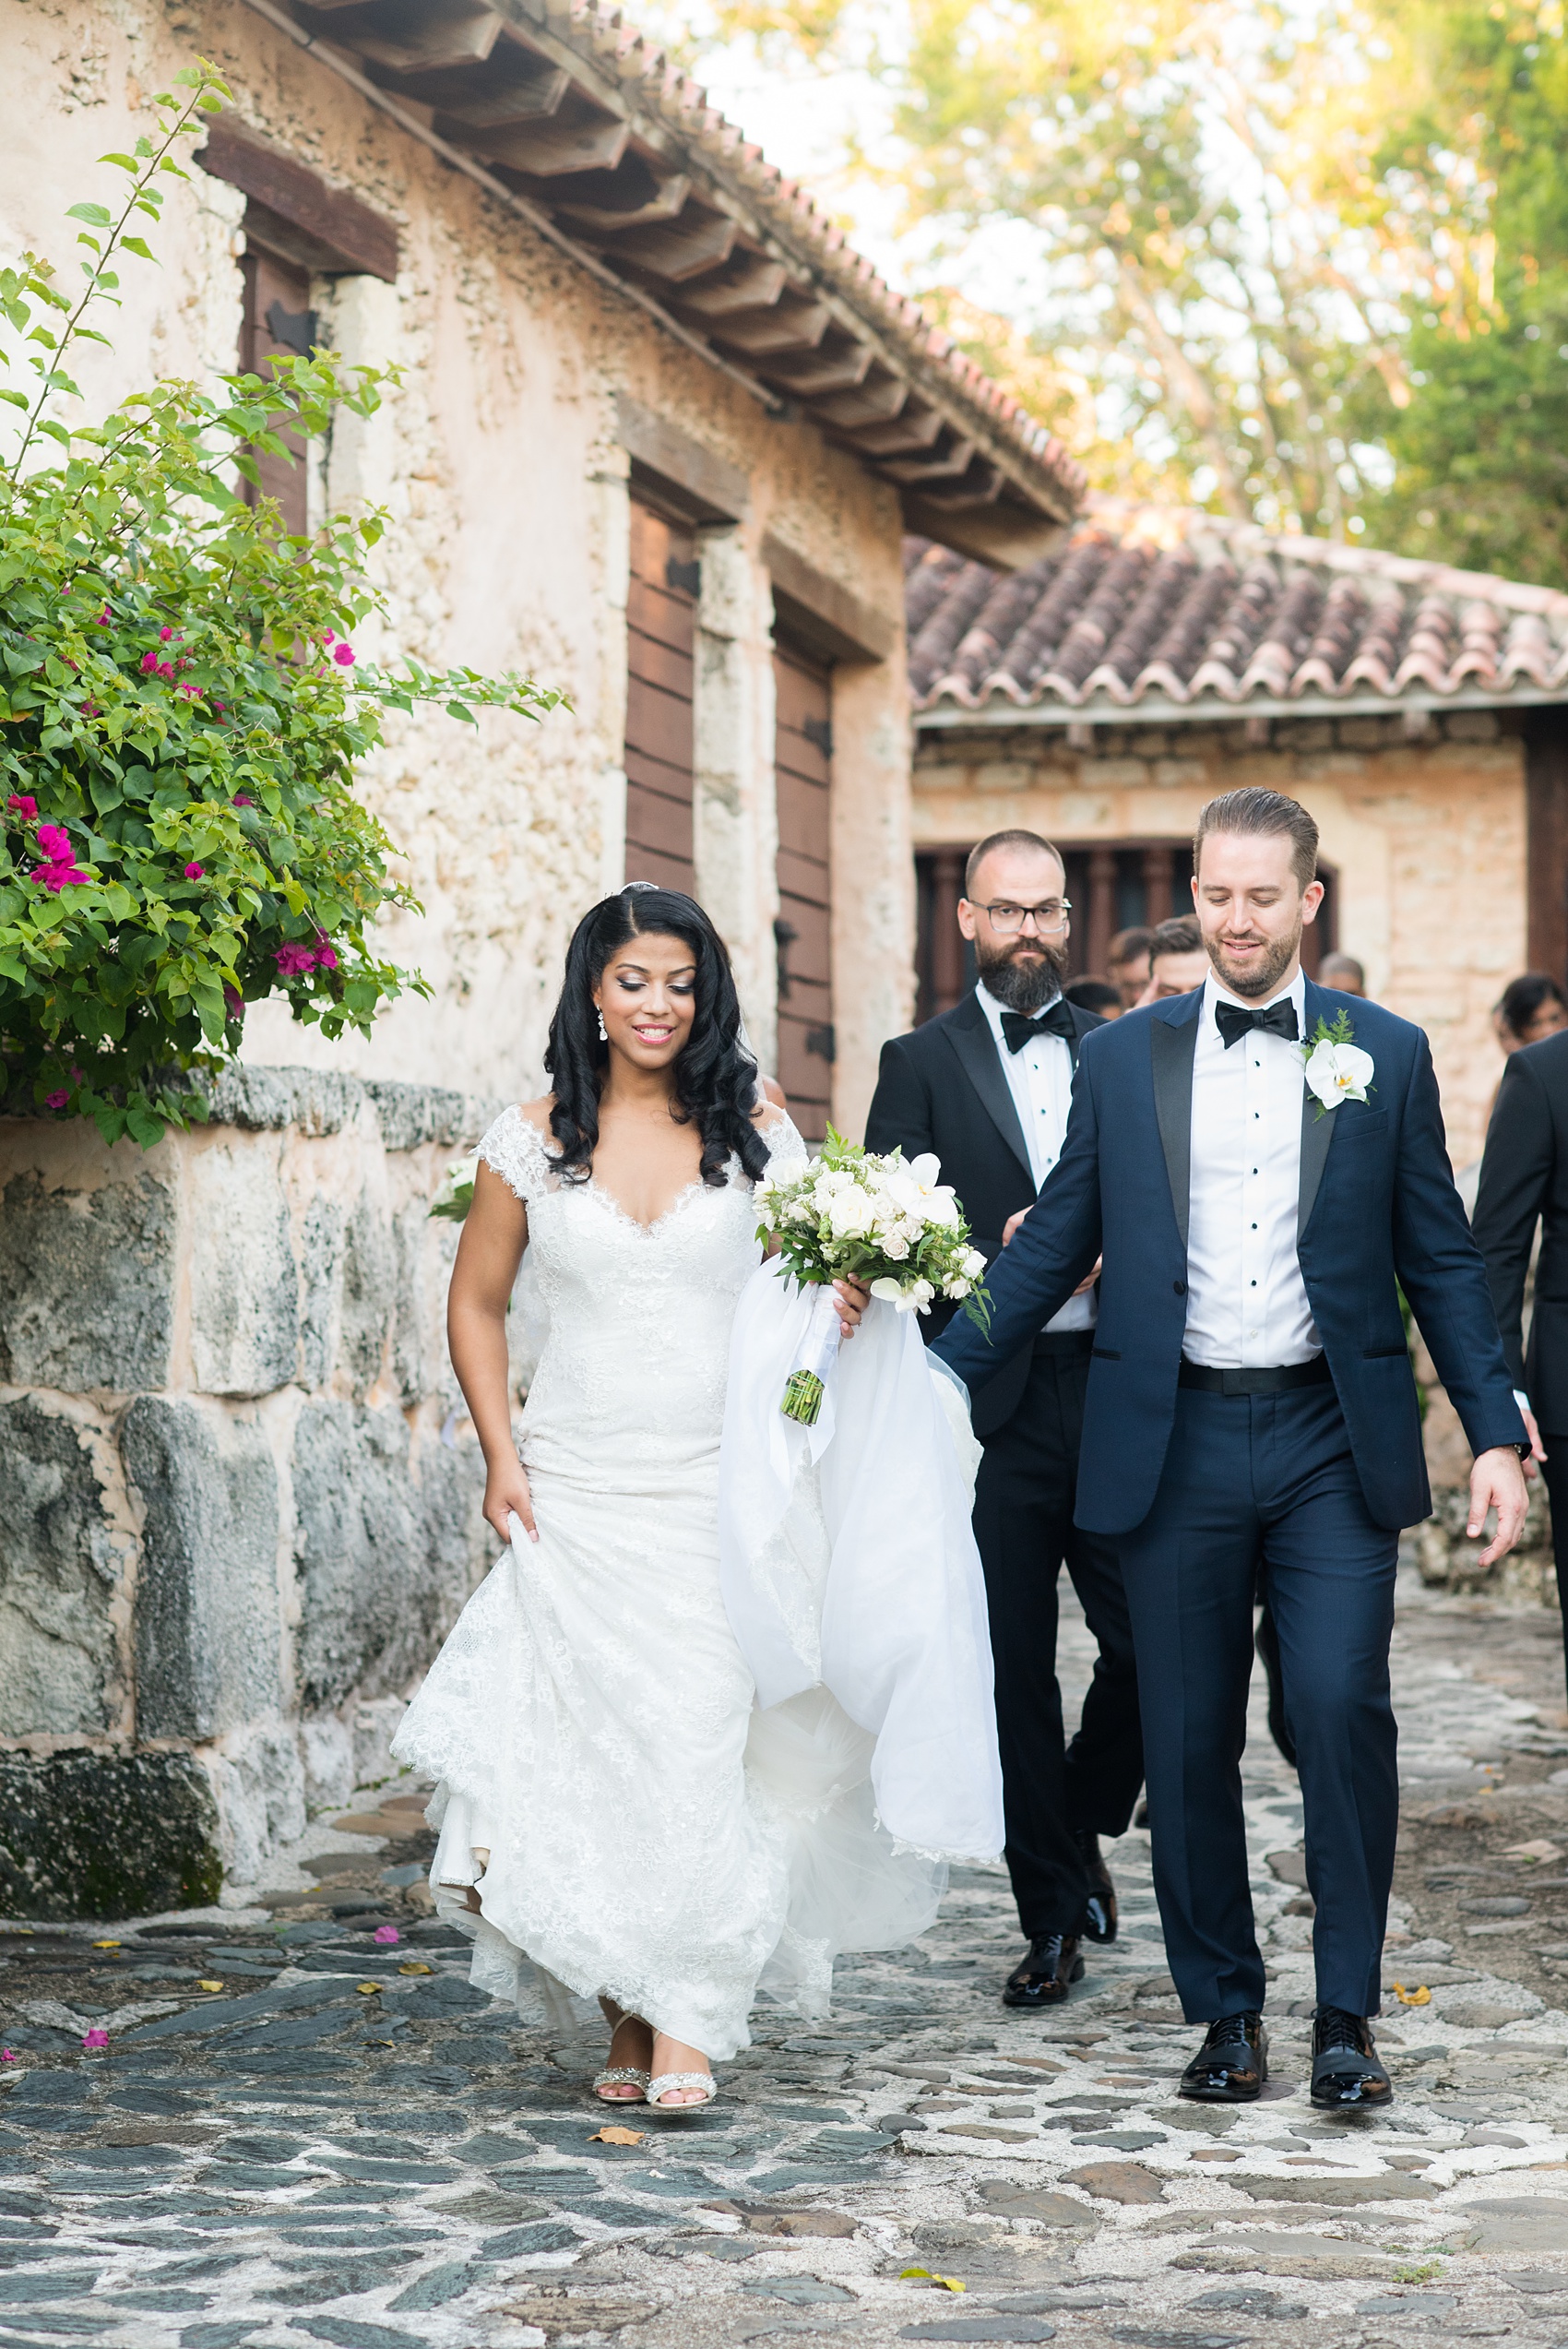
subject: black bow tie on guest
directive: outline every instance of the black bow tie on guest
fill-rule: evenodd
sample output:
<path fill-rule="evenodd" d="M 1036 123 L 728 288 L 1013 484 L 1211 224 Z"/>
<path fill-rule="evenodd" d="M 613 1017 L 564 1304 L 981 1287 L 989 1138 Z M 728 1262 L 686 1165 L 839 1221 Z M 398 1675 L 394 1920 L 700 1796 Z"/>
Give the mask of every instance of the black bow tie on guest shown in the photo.
<path fill-rule="evenodd" d="M 1216 1021 L 1227 1050 L 1253 1029 L 1281 1035 L 1288 1043 L 1298 1041 L 1299 1023 L 1295 1005 L 1288 996 L 1263 1009 L 1244 1008 L 1218 999 L 1215 1008 Z"/>
<path fill-rule="evenodd" d="M 1071 1045 L 1075 1038 L 1075 1024 L 1071 1007 L 1059 996 L 1043 1010 L 1033 1018 L 1009 1010 L 1001 1012 L 1001 1026 L 1009 1052 L 1016 1055 L 1034 1037 L 1046 1034 L 1061 1037 Z"/>

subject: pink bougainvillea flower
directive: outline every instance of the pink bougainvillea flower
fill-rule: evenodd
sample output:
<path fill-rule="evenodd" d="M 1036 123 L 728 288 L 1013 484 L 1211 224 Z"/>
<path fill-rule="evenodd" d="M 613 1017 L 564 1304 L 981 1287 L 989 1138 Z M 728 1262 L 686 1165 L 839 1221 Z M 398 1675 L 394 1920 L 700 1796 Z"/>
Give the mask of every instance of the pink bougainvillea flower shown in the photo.
<path fill-rule="evenodd" d="M 242 793 L 233 795 L 232 805 L 236 807 L 249 807 L 254 806 L 255 803 L 251 795 Z M 214 705 L 220 709 L 223 705 Z"/>
<path fill-rule="evenodd" d="M 223 996 L 227 1019 L 232 1020 L 240 1019 L 243 1015 L 244 1008 L 244 997 L 235 988 L 226 984 L 223 989 Z"/>
<path fill-rule="evenodd" d="M 31 794 L 11 794 L 7 801 L 7 809 L 28 820 L 37 816 L 36 799 Z"/>
<path fill-rule="evenodd" d="M 376 1943 L 388 1945 L 398 1943 L 400 1937 L 398 1928 L 389 1925 L 386 1925 L 376 1928 L 372 1938 Z"/>
<path fill-rule="evenodd" d="M 100 2028 L 93 2028 L 84 2034 L 81 2044 L 86 2050 L 98 2050 L 106 2049 L 109 2045 L 109 2035 L 106 2030 Z"/>
<path fill-rule="evenodd" d="M 315 961 L 320 968 L 329 970 L 339 968 L 339 959 L 334 948 L 323 937 L 318 939 L 315 954 Z"/>
<path fill-rule="evenodd" d="M 66 1090 L 58 1090 L 45 1096 L 44 1105 L 53 1110 L 60 1110 L 67 1104 L 68 1095 Z"/>
<path fill-rule="evenodd" d="M 335 640 L 335 631 L 327 627 L 321 632 L 320 640 L 324 647 L 332 645 Z"/>
<path fill-rule="evenodd" d="M 68 834 L 63 827 L 52 823 L 39 825 L 37 838 L 39 848 L 51 864 L 70 864 L 74 859 L 74 850 Z"/>
<path fill-rule="evenodd" d="M 339 641 L 335 647 L 332 658 L 340 665 L 346 666 L 354 664 L 356 655 L 346 641 Z"/>
<path fill-rule="evenodd" d="M 286 977 L 303 975 L 315 967 L 316 957 L 312 948 L 297 944 L 287 944 L 276 951 L 275 959 L 279 976 Z"/>
<path fill-rule="evenodd" d="M 205 876 L 205 867 L 199 862 L 192 861 L 187 863 L 184 868 L 184 876 L 189 880 L 196 880 Z"/>
<path fill-rule="evenodd" d="M 160 666 L 157 653 L 150 650 L 143 655 L 140 664 L 142 674 L 155 674 Z"/>
<path fill-rule="evenodd" d="M 160 641 L 166 642 L 170 640 L 173 633 L 170 626 L 163 626 L 159 632 Z"/>
<path fill-rule="evenodd" d="M 84 702 L 81 706 L 81 713 L 84 718 L 94 718 L 101 713 L 99 706 L 90 702 Z"/>
<path fill-rule="evenodd" d="M 18 2060 L 15 2052 L 8 2047 L 2 2047 L 0 2051 L 0 2062 L 14 2062 Z"/>
<path fill-rule="evenodd" d="M 84 885 L 91 878 L 89 874 L 70 864 L 59 863 L 34 868 L 29 877 L 56 895 L 65 888 Z"/>

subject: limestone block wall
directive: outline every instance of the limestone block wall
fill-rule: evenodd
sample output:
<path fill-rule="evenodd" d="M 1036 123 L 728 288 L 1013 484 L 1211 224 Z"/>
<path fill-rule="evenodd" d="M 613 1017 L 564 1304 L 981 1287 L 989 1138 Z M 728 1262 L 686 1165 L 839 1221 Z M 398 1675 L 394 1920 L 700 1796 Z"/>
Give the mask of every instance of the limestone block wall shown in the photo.
<path fill-rule="evenodd" d="M 479 1509 L 483 1470 L 446 1357 L 442 1316 L 456 1227 L 427 1213 L 448 1163 L 487 1122 L 488 1105 L 455 1091 L 282 1069 L 232 1072 L 215 1092 L 210 1121 L 144 1152 L 74 1121 L 0 1120 L 0 1913 L 139 1914 L 217 1897 L 220 1879 L 255 1886 L 274 1846 L 303 1832 L 310 1805 L 344 1800 L 491 1557 Z"/>
<path fill-rule="evenodd" d="M 1241 724 L 1095 730 L 1091 747 L 1072 747 L 1061 733 L 927 737 L 917 754 L 913 799 L 916 846 L 968 843 L 992 829 L 1017 824 L 1074 843 L 1123 839 L 1189 841 L 1201 805 L 1215 793 L 1250 784 L 1289 792 L 1309 807 L 1320 828 L 1323 858 L 1336 870 L 1339 946 L 1363 961 L 1372 996 L 1429 1031 L 1442 1091 L 1451 1156 L 1458 1168 L 1479 1159 L 1502 1063 L 1489 1015 L 1506 981 L 1526 968 L 1526 793 L 1523 742 L 1492 711 L 1458 711 L 1436 720 L 1428 739 L 1406 740 L 1399 717 L 1275 721 L 1256 743 Z"/>

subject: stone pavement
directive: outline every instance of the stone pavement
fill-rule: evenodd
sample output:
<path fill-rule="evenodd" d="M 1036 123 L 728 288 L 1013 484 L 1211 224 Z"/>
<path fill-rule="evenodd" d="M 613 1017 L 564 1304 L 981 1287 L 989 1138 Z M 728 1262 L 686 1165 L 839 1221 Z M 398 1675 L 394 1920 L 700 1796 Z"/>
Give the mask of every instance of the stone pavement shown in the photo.
<path fill-rule="evenodd" d="M 1403 1595 L 1396 1665 L 1408 1796 L 1382 2043 L 1399 2091 L 1390 2116 L 1372 2124 L 1315 2118 L 1304 2097 L 1311 1982 L 1297 1789 L 1256 1719 L 1245 1769 L 1259 1913 L 1266 1922 L 1276 2076 L 1259 2105 L 1218 2113 L 1177 2104 L 1174 2080 L 1194 2039 L 1170 1996 L 1142 1833 L 1113 1851 L 1125 1923 L 1069 2007 L 1050 2019 L 1010 2016 L 994 1994 L 1017 1943 L 1000 1872 L 957 1871 L 938 1925 L 913 1951 L 847 1963 L 833 2023 L 805 2030 L 767 2013 L 710 2114 L 672 2123 L 592 2107 L 584 2086 L 595 2052 L 518 2021 L 469 1989 L 458 1938 L 421 1911 L 422 1821 L 395 1784 L 366 1793 L 363 1829 L 317 1830 L 259 1906 L 109 1928 L 10 1927 L 0 1938 L 6 2059 L 0 2106 L 0 2348 L 209 2349 L 476 2349 L 587 2339 L 675 2349 L 822 2334 L 871 2349 L 900 2342 L 1329 2345 L 1495 2338 L 1526 2349 L 1568 2343 L 1568 1742 L 1556 1617 L 1425 1593 L 1412 1577 Z M 1069 1680 L 1087 1668 L 1081 1622 L 1066 1628 Z M 625 2125 L 635 2142 L 596 2141 L 600 2124 Z"/>

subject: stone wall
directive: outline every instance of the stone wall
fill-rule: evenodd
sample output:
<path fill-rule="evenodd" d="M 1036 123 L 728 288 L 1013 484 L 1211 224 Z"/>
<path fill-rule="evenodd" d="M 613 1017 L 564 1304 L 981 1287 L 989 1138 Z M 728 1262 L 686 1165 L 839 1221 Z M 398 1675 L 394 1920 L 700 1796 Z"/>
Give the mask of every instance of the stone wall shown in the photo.
<path fill-rule="evenodd" d="M 992 829 L 1019 824 L 1073 842 L 1122 839 L 1189 841 L 1201 805 L 1216 793 L 1255 783 L 1291 793 L 1309 807 L 1321 829 L 1324 859 L 1336 870 L 1339 946 L 1364 961 L 1372 996 L 1429 1031 L 1442 1091 L 1451 1153 L 1458 1168 L 1479 1158 L 1502 1063 L 1489 1015 L 1505 982 L 1526 967 L 1526 801 L 1523 740 L 1491 711 L 1460 711 L 1434 720 L 1423 739 L 1408 740 L 1400 716 L 1259 721 L 1266 740 L 1251 741 L 1243 723 L 1095 729 L 1091 747 L 1073 747 L 1062 733 L 1016 729 L 925 736 L 915 760 L 914 829 L 917 846 L 968 843 Z"/>
<path fill-rule="evenodd" d="M 489 1560 L 493 1544 L 478 1513 L 483 1470 L 445 1354 L 443 1303 L 457 1227 L 427 1212 L 448 1163 L 482 1130 L 487 1106 L 457 1092 L 283 1069 L 232 1072 L 213 1095 L 211 1121 L 145 1152 L 77 1122 L 0 1119 L 0 1911 L 44 1914 L 145 1913 L 216 1897 L 219 1881 L 255 1885 L 273 1846 L 303 1831 L 308 1806 L 344 1801 Z"/>

